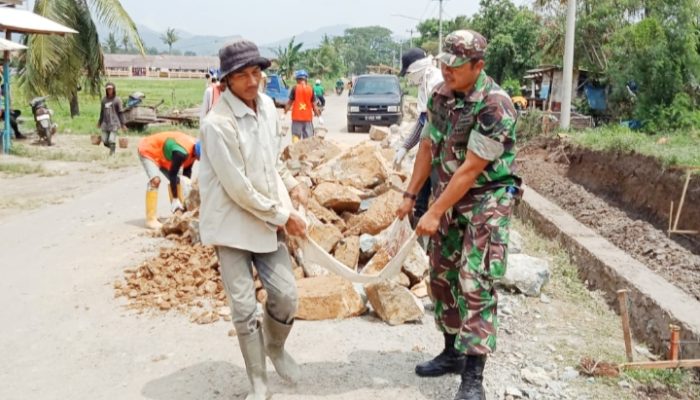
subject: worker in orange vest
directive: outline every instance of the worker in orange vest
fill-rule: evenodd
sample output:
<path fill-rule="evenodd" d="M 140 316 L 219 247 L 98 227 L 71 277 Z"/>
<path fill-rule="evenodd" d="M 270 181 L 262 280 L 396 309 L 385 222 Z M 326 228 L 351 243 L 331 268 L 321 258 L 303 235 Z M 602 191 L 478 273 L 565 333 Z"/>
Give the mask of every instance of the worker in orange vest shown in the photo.
<path fill-rule="evenodd" d="M 193 163 L 200 158 L 200 143 L 193 137 L 181 132 L 174 131 L 159 133 L 143 138 L 140 142 L 138 148 L 139 157 L 149 179 L 146 194 L 146 227 L 150 229 L 160 229 L 161 225 L 157 218 L 157 209 L 158 191 L 160 183 L 160 173 L 162 172 L 169 180 L 169 193 L 171 204 L 171 212 L 184 211 L 185 189 L 180 181 L 179 173 L 181 168 L 188 183 L 191 176 Z"/>
<path fill-rule="evenodd" d="M 295 72 L 295 77 L 298 83 L 290 90 L 290 97 L 285 109 L 285 113 L 292 109 L 292 124 L 291 128 L 293 137 L 293 142 L 297 142 L 298 140 L 308 138 L 314 136 L 313 119 L 314 114 L 319 117 L 321 114 L 316 105 L 316 100 L 312 86 L 308 85 L 308 73 L 303 69 Z"/>

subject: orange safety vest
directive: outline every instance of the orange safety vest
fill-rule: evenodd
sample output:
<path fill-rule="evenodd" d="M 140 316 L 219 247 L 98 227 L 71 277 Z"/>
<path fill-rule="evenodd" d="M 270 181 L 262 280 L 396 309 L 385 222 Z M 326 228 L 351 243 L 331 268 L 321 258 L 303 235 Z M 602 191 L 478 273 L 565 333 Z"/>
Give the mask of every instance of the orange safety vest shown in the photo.
<path fill-rule="evenodd" d="M 194 147 L 196 142 L 195 138 L 181 132 L 174 131 L 170 132 L 162 132 L 144 138 L 139 142 L 138 149 L 138 154 L 154 162 L 158 167 L 164 169 L 169 170 L 171 166 L 171 161 L 165 158 L 164 149 L 165 141 L 170 138 L 173 139 L 188 152 L 188 156 L 182 167 L 186 168 L 192 165 L 195 161 L 194 152 Z"/>
<path fill-rule="evenodd" d="M 301 83 L 296 86 L 294 90 L 295 91 L 292 109 L 292 121 L 311 122 L 313 119 L 313 91 L 312 87 L 305 83 Z"/>

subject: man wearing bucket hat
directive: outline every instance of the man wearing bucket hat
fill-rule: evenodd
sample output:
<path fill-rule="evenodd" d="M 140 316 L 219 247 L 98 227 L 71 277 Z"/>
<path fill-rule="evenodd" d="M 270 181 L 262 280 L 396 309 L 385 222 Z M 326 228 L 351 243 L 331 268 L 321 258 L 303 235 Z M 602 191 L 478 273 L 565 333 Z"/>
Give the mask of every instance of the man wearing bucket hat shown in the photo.
<path fill-rule="evenodd" d="M 296 286 L 284 234 L 302 236 L 306 234 L 306 224 L 292 205 L 292 201 L 305 205 L 308 194 L 306 188 L 296 181 L 279 158 L 278 137 L 281 133 L 279 117 L 272 99 L 258 91 L 262 71 L 270 66 L 270 61 L 260 56 L 257 46 L 249 41 L 240 39 L 223 46 L 219 52 L 223 92 L 218 102 L 203 121 L 201 162 L 199 173 L 201 201 L 200 214 L 201 239 L 204 244 L 216 246 L 223 283 L 232 309 L 232 318 L 252 389 L 246 400 L 267 399 L 266 353 L 270 358 L 278 374 L 287 381 L 296 381 L 300 369 L 283 347 L 293 325 L 297 304 Z M 268 295 L 261 327 L 256 316 L 256 300 L 252 266 L 254 264 Z"/>
<path fill-rule="evenodd" d="M 447 35 L 444 44 L 444 53 L 438 55 L 444 82 L 435 89 L 428 103 L 428 121 L 420 139 L 429 146 L 420 146 L 409 186 L 397 214 L 401 219 L 411 211 L 417 192 L 430 174 L 435 200 L 419 221 L 416 230 L 419 235 L 430 236 L 430 285 L 437 326 L 444 334 L 445 349 L 436 357 L 415 367 L 419 376 L 437 376 L 449 373 L 459 373 L 462 380 L 455 400 L 484 400 L 483 371 L 487 357 L 496 347 L 497 313 L 497 296 L 493 281 L 505 275 L 509 225 L 514 203 L 520 192 L 521 180 L 515 173 L 515 126 L 516 112 L 508 95 L 484 71 L 484 58 L 487 42 L 481 34 L 468 30 L 459 30 Z"/>

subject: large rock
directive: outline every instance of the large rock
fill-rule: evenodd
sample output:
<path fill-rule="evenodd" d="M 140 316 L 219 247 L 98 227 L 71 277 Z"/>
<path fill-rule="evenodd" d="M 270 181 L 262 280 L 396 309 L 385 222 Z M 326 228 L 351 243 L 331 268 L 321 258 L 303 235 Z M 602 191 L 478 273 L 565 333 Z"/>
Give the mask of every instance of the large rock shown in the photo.
<path fill-rule="evenodd" d="M 325 224 L 319 222 L 311 223 L 308 235 L 327 252 L 330 253 L 343 236 L 340 230 L 335 226 L 331 224 Z"/>
<path fill-rule="evenodd" d="M 350 282 L 339 277 L 333 276 L 326 277 L 306 278 L 297 281 L 299 302 L 296 317 L 300 319 L 311 320 L 341 319 L 360 315 L 366 311 L 366 307 L 360 296 Z"/>
<path fill-rule="evenodd" d="M 413 284 L 417 283 L 423 280 L 427 276 L 429 265 L 429 258 L 419 243 L 416 241 L 413 246 L 409 255 L 403 265 L 403 270 L 410 279 Z"/>
<path fill-rule="evenodd" d="M 376 126 L 372 125 L 370 128 L 369 132 L 369 136 L 371 140 L 376 141 L 381 141 L 387 138 L 390 134 L 390 130 L 388 127 L 380 126 Z"/>
<path fill-rule="evenodd" d="M 322 182 L 314 189 L 313 194 L 314 196 L 323 207 L 329 208 L 337 212 L 349 211 L 350 212 L 357 212 L 360 207 L 361 199 L 355 190 L 342 185 L 330 182 Z"/>
<path fill-rule="evenodd" d="M 365 289 L 370 303 L 377 314 L 381 319 L 391 325 L 396 325 L 411 321 L 417 321 L 421 320 L 424 314 L 424 307 L 421 301 L 412 294 L 410 290 L 393 281 L 384 281 L 379 283 L 366 285 Z"/>
<path fill-rule="evenodd" d="M 547 261 L 542 259 L 529 256 L 525 254 L 513 254 L 508 256 L 508 262 L 505 275 L 500 281 L 501 285 L 510 288 L 515 288 L 527 296 L 539 296 L 542 288 L 548 281 L 551 275 L 549 265 Z"/>
<path fill-rule="evenodd" d="M 352 218 L 347 223 L 348 228 L 345 233 L 352 235 L 368 234 L 375 235 L 379 233 L 390 225 L 396 217 L 395 216 L 396 209 L 399 207 L 403 199 L 402 194 L 394 190 L 390 190 L 373 201 L 368 211 Z"/>
<path fill-rule="evenodd" d="M 320 221 L 324 223 L 329 223 L 334 225 L 342 231 L 346 229 L 346 225 L 345 221 L 334 212 L 324 207 L 323 207 L 313 196 L 309 198 L 307 205 L 307 211 L 312 214 Z"/>
<path fill-rule="evenodd" d="M 360 255 L 360 240 L 359 236 L 350 236 L 344 239 L 343 239 L 337 244 L 334 256 L 338 261 L 355 270 L 357 267 Z"/>
<path fill-rule="evenodd" d="M 282 159 L 286 161 L 291 160 L 295 160 L 308 162 L 313 168 L 335 157 L 341 153 L 341 149 L 334 142 L 315 136 L 308 139 L 302 140 L 288 146 L 282 153 Z"/>
<path fill-rule="evenodd" d="M 378 145 L 373 143 L 366 143 L 352 147 L 337 157 L 319 166 L 310 172 L 309 176 L 318 183 L 323 182 L 335 182 L 361 189 L 372 188 L 382 183 L 389 177 L 391 169 L 381 153 Z"/>

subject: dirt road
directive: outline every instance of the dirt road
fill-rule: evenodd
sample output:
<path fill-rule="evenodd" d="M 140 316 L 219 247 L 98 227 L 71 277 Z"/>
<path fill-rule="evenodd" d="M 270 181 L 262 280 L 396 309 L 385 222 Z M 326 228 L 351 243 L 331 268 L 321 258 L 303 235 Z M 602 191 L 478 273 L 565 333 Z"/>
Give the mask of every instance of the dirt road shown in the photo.
<path fill-rule="evenodd" d="M 0 324 L 3 333 L 0 342 L 0 399 L 125 399 L 186 400 L 243 398 L 248 385 L 236 339 L 227 335 L 231 323 L 196 325 L 180 314 L 137 315 L 123 308 L 123 299 L 114 300 L 111 283 L 122 274 L 122 270 L 152 256 L 165 241 L 149 237 L 141 227 L 143 217 L 144 175 L 138 165 L 103 175 L 89 184 L 76 180 L 79 189 L 72 199 L 0 219 L 0 242 L 3 277 L 0 282 Z M 289 349 L 303 368 L 302 382 L 295 387 L 284 386 L 268 364 L 274 399 L 451 399 L 458 384 L 457 378 L 419 379 L 413 373 L 414 364 L 439 352 L 442 340 L 427 313 L 422 323 L 391 327 L 369 315 L 348 320 L 313 322 L 299 321 L 290 338 Z M 607 338 L 617 321 L 598 299 L 580 293 L 574 302 L 558 292 L 550 294 L 551 303 L 519 296 L 503 296 L 510 315 L 505 316 L 501 349 L 486 369 L 489 398 L 501 398 L 509 384 L 544 398 L 632 398 L 631 393 L 608 385 L 593 385 L 583 377 L 564 382 L 558 378 L 565 366 L 574 366 L 591 335 Z M 325 116 L 330 138 L 352 144 L 366 138 L 366 134 L 345 134 L 345 99 L 329 95 Z M 519 379 L 521 368 L 541 364 L 556 385 L 532 389 Z M 597 342 L 597 349 L 622 349 L 619 337 Z M 164 184 L 161 195 L 161 216 L 167 209 Z M 579 327 L 574 327 L 578 318 L 590 318 Z M 589 323 L 592 314 L 599 324 Z M 546 340 L 557 335 L 557 343 Z"/>

